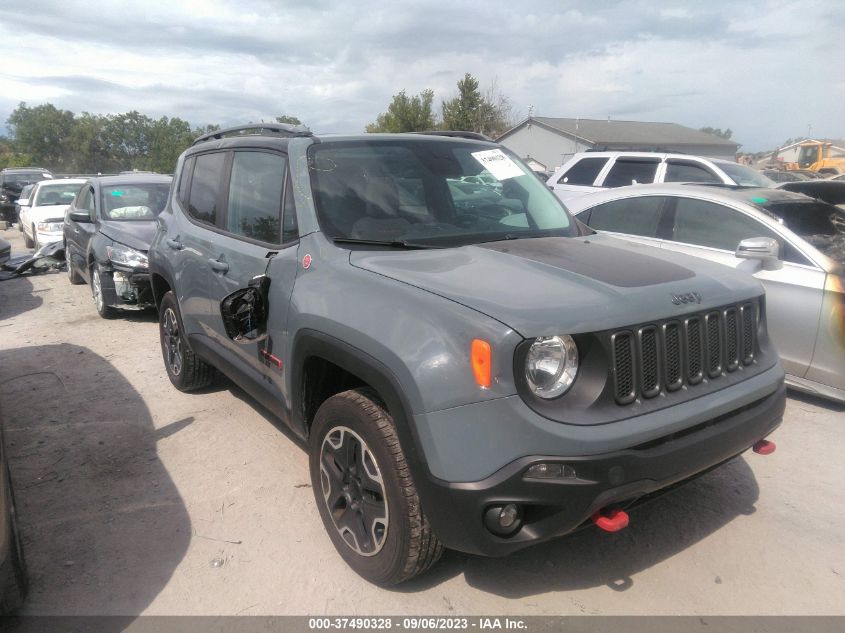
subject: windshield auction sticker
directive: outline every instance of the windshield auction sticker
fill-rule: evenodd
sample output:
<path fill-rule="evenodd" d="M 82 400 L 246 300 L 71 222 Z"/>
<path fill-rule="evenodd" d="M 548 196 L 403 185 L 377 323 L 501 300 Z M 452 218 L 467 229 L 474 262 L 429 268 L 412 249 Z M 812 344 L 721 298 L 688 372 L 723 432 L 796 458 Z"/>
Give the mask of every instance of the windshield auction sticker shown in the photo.
<path fill-rule="evenodd" d="M 476 152 L 472 152 L 472 156 L 499 181 L 514 177 L 522 176 L 523 172 L 516 163 L 515 163 L 499 149 L 494 149 Z"/>

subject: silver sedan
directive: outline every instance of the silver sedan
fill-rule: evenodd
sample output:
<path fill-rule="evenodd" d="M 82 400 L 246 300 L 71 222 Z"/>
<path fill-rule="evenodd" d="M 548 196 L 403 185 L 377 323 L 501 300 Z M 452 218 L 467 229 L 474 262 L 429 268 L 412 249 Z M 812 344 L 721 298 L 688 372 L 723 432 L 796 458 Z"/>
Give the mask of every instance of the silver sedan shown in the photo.
<path fill-rule="evenodd" d="M 582 221 L 596 230 L 612 233 L 624 239 L 705 258 L 748 272 L 761 281 L 766 290 L 768 329 L 780 355 L 787 377 L 787 384 L 797 389 L 845 403 L 845 213 L 841 208 L 798 194 L 772 189 L 684 184 L 660 184 L 623 187 L 566 200 L 567 207 Z"/>

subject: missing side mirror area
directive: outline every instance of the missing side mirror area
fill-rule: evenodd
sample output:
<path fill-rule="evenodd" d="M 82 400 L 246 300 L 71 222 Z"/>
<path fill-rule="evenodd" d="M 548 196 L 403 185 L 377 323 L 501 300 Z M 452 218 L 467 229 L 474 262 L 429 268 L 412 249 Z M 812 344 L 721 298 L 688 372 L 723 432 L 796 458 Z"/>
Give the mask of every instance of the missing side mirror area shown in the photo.
<path fill-rule="evenodd" d="M 227 335 L 232 339 L 238 342 L 256 341 L 266 335 L 267 309 L 267 297 L 271 279 L 263 274 L 252 279 L 247 288 L 240 289 L 227 296 L 221 303 L 221 314 Z"/>

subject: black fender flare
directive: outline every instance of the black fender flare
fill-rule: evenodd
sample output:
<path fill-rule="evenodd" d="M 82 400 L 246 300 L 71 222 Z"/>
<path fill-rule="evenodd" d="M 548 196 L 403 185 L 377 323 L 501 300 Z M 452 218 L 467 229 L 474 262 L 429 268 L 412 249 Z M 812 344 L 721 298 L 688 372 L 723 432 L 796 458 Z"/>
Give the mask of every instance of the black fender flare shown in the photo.
<path fill-rule="evenodd" d="M 439 480 L 432 475 L 422 451 L 411 407 L 398 378 L 386 365 L 366 352 L 330 335 L 310 328 L 298 331 L 293 341 L 290 367 L 291 409 L 291 422 L 296 432 L 308 437 L 308 425 L 304 414 L 302 380 L 305 361 L 308 357 L 315 356 L 331 362 L 365 382 L 380 395 L 393 419 L 397 434 L 422 503 L 432 509 L 435 501 L 431 492 L 432 488 Z"/>

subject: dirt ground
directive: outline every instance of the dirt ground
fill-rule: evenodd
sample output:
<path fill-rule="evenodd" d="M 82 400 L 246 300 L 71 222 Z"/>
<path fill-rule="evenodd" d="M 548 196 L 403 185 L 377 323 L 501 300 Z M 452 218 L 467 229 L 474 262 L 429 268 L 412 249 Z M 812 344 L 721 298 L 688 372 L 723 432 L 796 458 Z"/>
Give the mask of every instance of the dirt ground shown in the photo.
<path fill-rule="evenodd" d="M 772 437 L 779 449 L 769 458 L 749 453 L 677 491 L 631 513 L 631 527 L 615 535 L 589 530 L 497 560 L 448 552 L 433 571 L 392 591 L 369 585 L 348 569 L 334 550 L 314 506 L 304 449 L 260 406 L 225 378 L 200 393 L 182 394 L 171 387 L 163 369 L 154 314 L 136 312 L 109 322 L 97 316 L 87 286 L 71 286 L 63 272 L 0 282 L 0 401 L 32 587 L 24 614 L 448 614 L 845 614 L 844 407 L 791 393 L 783 426 Z M 20 252 L 24 247 L 15 229 L 0 232 Z"/>

